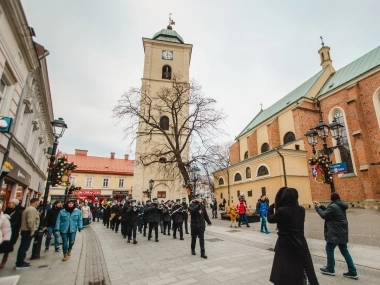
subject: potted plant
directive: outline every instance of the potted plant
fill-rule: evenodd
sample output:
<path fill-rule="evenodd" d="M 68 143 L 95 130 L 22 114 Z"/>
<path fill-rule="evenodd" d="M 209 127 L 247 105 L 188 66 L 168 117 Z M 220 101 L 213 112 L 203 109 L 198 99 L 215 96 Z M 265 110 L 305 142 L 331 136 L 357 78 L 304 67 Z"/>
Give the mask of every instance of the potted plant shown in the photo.
<path fill-rule="evenodd" d="M 260 222 L 260 214 L 259 214 L 254 211 L 255 212 L 251 212 L 247 213 L 247 218 L 249 223 Z"/>

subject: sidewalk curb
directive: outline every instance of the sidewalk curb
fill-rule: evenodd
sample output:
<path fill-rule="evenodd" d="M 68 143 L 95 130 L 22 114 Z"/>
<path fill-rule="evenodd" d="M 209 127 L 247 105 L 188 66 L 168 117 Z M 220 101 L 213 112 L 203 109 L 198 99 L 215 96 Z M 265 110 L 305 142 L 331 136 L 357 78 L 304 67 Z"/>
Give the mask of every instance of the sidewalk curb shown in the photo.
<path fill-rule="evenodd" d="M 86 246 L 84 245 L 85 235 L 84 231 L 82 230 L 80 233 L 82 236 L 81 251 L 78 265 L 78 269 L 75 282 L 76 285 L 82 285 L 84 284 L 85 276 L 85 269 L 86 253 Z"/>

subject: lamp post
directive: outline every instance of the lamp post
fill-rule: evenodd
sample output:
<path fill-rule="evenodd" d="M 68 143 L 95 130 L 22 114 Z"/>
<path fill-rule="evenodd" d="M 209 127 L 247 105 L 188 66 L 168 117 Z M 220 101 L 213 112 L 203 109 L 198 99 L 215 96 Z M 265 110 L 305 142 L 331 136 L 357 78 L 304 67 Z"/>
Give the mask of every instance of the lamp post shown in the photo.
<path fill-rule="evenodd" d="M 190 168 L 189 172 L 190 176 L 190 183 L 191 181 L 193 186 L 192 193 L 193 191 L 192 200 L 195 196 L 196 192 L 196 183 L 199 179 L 200 168 L 196 167 L 197 166 Z"/>
<path fill-rule="evenodd" d="M 64 133 L 67 126 L 62 118 L 58 118 L 58 119 L 51 122 L 53 129 L 53 134 L 55 139 L 53 145 L 50 157 L 49 171 L 48 174 L 43 201 L 43 210 L 40 217 L 40 223 L 39 228 L 35 235 L 34 239 L 31 259 L 36 259 L 40 258 L 40 254 L 42 242 L 44 231 L 42 230 L 44 225 L 44 218 L 45 220 L 47 202 L 49 194 L 49 189 L 50 187 L 55 165 L 54 165 L 58 143 L 58 139 L 62 137 Z"/>
<path fill-rule="evenodd" d="M 338 148 L 340 145 L 343 133 L 343 128 L 344 126 L 337 122 L 334 117 L 332 124 L 328 125 L 321 119 L 319 123 L 317 124 L 315 128 L 310 129 L 305 135 L 307 137 L 308 143 L 312 146 L 312 150 L 313 154 L 316 154 L 315 146 L 318 142 L 318 137 L 322 139 L 323 143 L 323 154 L 327 156 L 327 160 L 330 161 L 330 155 L 333 153 L 334 149 Z M 329 130 L 332 136 L 337 142 L 335 146 L 329 147 L 327 146 L 327 142 L 326 140 L 329 134 Z M 335 192 L 335 187 L 333 179 L 331 179 L 330 187 L 331 193 Z"/>
<path fill-rule="evenodd" d="M 149 181 L 149 187 L 148 196 L 150 200 L 151 198 L 151 196 L 154 184 L 154 180 L 152 179 L 151 179 Z"/>

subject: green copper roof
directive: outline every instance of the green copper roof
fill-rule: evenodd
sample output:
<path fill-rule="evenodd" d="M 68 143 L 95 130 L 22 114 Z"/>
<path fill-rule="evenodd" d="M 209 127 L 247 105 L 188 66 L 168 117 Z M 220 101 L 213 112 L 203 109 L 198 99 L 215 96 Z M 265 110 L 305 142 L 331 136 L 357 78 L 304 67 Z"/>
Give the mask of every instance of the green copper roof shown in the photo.
<path fill-rule="evenodd" d="M 238 138 L 250 130 L 254 128 L 266 120 L 270 118 L 279 112 L 306 95 L 316 82 L 325 70 L 325 68 L 309 79 L 294 90 L 266 109 L 259 112 L 253 119 L 243 130 L 237 137 Z"/>
<path fill-rule="evenodd" d="M 183 39 L 176 31 L 168 29 L 162 29 L 162 30 L 156 33 L 153 37 L 153 39 L 157 40 L 170 42 L 179 43 L 183 44 L 184 43 Z"/>
<path fill-rule="evenodd" d="M 380 64 L 380 46 L 373 50 L 344 67 L 340 69 L 331 75 L 322 88 L 318 94 L 317 97 L 337 88 L 342 85 L 371 70 L 379 66 Z"/>

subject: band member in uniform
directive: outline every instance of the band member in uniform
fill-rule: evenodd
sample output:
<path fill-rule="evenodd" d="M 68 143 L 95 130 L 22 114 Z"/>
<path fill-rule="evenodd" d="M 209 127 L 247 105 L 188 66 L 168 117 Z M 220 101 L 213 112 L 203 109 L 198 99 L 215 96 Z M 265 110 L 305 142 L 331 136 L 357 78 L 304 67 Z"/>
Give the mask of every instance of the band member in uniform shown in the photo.
<path fill-rule="evenodd" d="M 164 232 L 163 219 L 164 216 L 162 210 L 161 213 L 160 220 L 159 224 L 161 232 L 162 233 Z M 164 200 L 161 200 L 161 202 L 159 206 L 162 208 L 160 209 L 163 209 L 165 205 L 165 204 Z"/>
<path fill-rule="evenodd" d="M 157 198 L 153 198 L 153 202 L 151 206 L 147 209 L 149 215 L 148 216 L 149 227 L 148 240 L 150 240 L 152 236 L 152 231 L 154 227 L 155 233 L 155 241 L 158 242 L 159 242 L 158 237 L 158 227 L 160 220 L 160 215 L 162 210 L 163 209 L 159 208 L 158 200 Z"/>
<path fill-rule="evenodd" d="M 191 244 L 191 251 L 192 255 L 196 255 L 195 249 L 197 236 L 199 237 L 199 241 L 201 252 L 201 257 L 207 259 L 207 257 L 205 254 L 204 240 L 205 220 L 210 227 L 212 224 L 209 218 L 205 207 L 202 201 L 202 196 L 200 193 L 195 196 L 196 197 L 195 201 L 193 200 L 190 205 L 189 209 L 191 216 L 191 235 L 192 239 Z"/>
<path fill-rule="evenodd" d="M 164 229 L 163 230 L 163 234 L 166 235 L 166 228 L 169 236 L 170 236 L 171 224 L 171 216 L 170 218 L 171 213 L 171 209 L 169 209 L 169 200 L 164 204 L 163 213 L 163 225 Z"/>
<path fill-rule="evenodd" d="M 110 223 L 109 219 L 111 214 L 111 210 L 110 205 L 107 201 L 108 200 L 104 200 L 102 204 L 103 216 L 103 223 L 105 227 L 106 225 L 108 229 L 109 227 L 109 221 Z"/>
<path fill-rule="evenodd" d="M 128 234 L 128 226 L 129 222 L 128 209 L 130 207 L 128 202 L 126 202 L 123 207 L 121 213 L 121 233 L 124 239 L 125 239 Z M 130 242 L 130 240 L 127 241 Z"/>
<path fill-rule="evenodd" d="M 136 200 L 134 200 L 132 199 L 127 211 L 128 219 L 128 244 L 133 236 L 133 244 L 137 244 L 136 238 L 137 224 L 138 224 L 139 210 L 137 206 Z"/>
<path fill-rule="evenodd" d="M 143 220 L 144 224 L 143 229 L 143 236 L 146 237 L 146 231 L 148 224 L 148 219 L 150 214 L 149 214 L 148 210 L 151 205 L 151 200 L 147 200 L 145 205 L 143 205 L 144 209 Z"/>
<path fill-rule="evenodd" d="M 189 234 L 188 229 L 188 216 L 189 212 L 188 211 L 188 204 L 186 202 L 186 198 L 182 198 L 182 204 L 181 204 L 183 208 L 183 214 L 185 229 L 185 233 L 188 234 Z"/>
<path fill-rule="evenodd" d="M 119 228 L 119 226 L 121 222 L 122 216 L 121 217 L 122 213 L 123 204 L 122 206 L 120 202 L 119 201 L 116 205 L 116 207 L 115 214 L 116 214 L 113 220 L 115 221 L 115 228 L 114 226 L 115 233 L 117 233 Z"/>
<path fill-rule="evenodd" d="M 116 202 L 113 202 L 110 210 L 111 217 L 110 218 L 110 229 L 113 230 L 114 230 L 115 226 L 116 216 L 117 205 Z"/>
<path fill-rule="evenodd" d="M 140 201 L 137 202 L 138 214 L 139 212 L 138 219 L 138 230 L 141 234 L 142 233 L 142 229 L 144 224 L 143 217 L 144 213 L 144 209 L 143 204 L 140 203 Z"/>
<path fill-rule="evenodd" d="M 182 226 L 184 217 L 183 212 L 183 208 L 181 205 L 181 199 L 176 199 L 176 205 L 174 205 L 172 211 L 172 215 L 171 217 L 173 221 L 173 238 L 176 239 L 176 235 L 177 229 L 178 229 L 180 236 L 180 240 L 184 240 L 183 235 L 183 228 Z"/>

